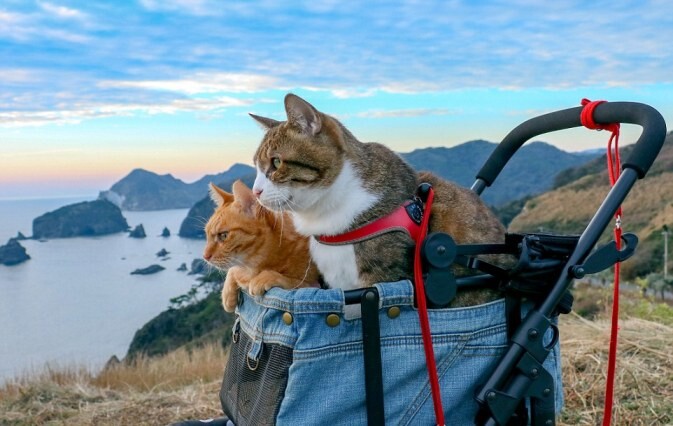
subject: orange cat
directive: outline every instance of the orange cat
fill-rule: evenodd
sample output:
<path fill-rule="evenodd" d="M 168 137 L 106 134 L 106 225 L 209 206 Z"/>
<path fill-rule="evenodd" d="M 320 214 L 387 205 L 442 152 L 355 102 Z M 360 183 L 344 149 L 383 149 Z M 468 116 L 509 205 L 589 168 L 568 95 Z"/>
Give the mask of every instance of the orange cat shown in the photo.
<path fill-rule="evenodd" d="M 207 241 L 203 256 L 208 263 L 220 269 L 228 269 L 222 292 L 222 301 L 225 311 L 232 312 L 237 304 L 239 288 L 244 288 L 252 295 L 260 295 L 273 287 L 289 289 L 311 286 L 318 282 L 319 274 L 309 255 L 308 238 L 300 235 L 295 231 L 292 220 L 283 213 L 271 212 L 258 204 L 251 190 L 242 181 L 236 181 L 233 185 L 233 195 L 210 183 L 210 194 L 217 207 L 205 227 Z"/>

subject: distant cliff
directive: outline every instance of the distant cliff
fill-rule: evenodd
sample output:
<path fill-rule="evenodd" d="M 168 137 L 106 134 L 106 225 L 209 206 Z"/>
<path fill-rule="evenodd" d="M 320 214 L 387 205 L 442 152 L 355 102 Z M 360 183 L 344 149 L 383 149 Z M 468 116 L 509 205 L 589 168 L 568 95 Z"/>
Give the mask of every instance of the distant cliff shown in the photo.
<path fill-rule="evenodd" d="M 119 208 L 107 200 L 100 199 L 95 201 L 85 202 L 65 206 L 34 219 L 33 224 L 33 238 L 37 239 L 48 238 L 64 238 L 82 236 L 92 236 L 103 235 L 126 231 L 129 227 Z"/>
<path fill-rule="evenodd" d="M 189 211 L 186 217 L 181 224 L 178 236 L 186 238 L 205 239 L 204 226 L 214 211 L 215 206 L 208 195 L 193 205 Z M 231 192 L 231 188 L 235 180 L 239 179 L 238 176 L 233 178 L 229 178 L 224 181 L 214 181 L 215 184 L 228 192 Z M 239 178 L 250 187 L 253 185 L 255 176 L 254 172 L 243 177 Z"/>
<path fill-rule="evenodd" d="M 109 191 L 102 191 L 105 197 L 115 201 L 123 210 L 138 211 L 171 209 L 192 207 L 196 202 L 208 194 L 208 182 L 218 182 L 229 179 L 235 179 L 255 172 L 251 166 L 236 164 L 227 171 L 216 175 L 207 175 L 197 181 L 190 184 L 176 178 L 169 174 L 161 175 L 142 169 L 136 169 L 116 183 L 112 185 Z"/>

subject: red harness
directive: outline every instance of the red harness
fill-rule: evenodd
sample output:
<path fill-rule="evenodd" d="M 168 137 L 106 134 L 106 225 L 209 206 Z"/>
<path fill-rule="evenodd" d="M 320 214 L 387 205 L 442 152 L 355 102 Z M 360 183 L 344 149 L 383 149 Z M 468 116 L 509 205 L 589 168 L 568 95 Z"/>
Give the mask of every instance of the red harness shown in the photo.
<path fill-rule="evenodd" d="M 405 232 L 412 238 L 416 245 L 414 255 L 414 284 L 421 332 L 435 415 L 437 425 L 444 426 L 445 422 L 441 395 L 428 315 L 421 259 L 421 246 L 427 234 L 431 208 L 434 196 L 433 188 L 430 188 L 425 206 L 425 215 L 421 206 L 420 200 L 409 201 L 398 208 L 389 215 L 370 222 L 352 231 L 333 236 L 317 236 L 316 240 L 323 244 L 334 245 L 352 244 L 370 239 L 388 232 Z"/>
<path fill-rule="evenodd" d="M 413 219 L 409 211 L 410 207 L 414 205 L 414 201 L 408 201 L 386 216 L 367 223 L 362 226 L 351 231 L 336 235 L 323 235 L 315 237 L 320 243 L 328 245 L 341 245 L 358 243 L 378 236 L 390 232 L 406 232 L 415 242 L 420 231 L 420 216 L 418 216 L 418 222 Z"/>

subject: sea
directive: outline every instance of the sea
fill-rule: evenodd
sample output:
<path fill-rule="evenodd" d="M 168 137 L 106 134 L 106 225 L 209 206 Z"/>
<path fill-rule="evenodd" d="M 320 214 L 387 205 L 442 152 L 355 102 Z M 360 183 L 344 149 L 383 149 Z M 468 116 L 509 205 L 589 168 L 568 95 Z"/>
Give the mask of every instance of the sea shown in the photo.
<path fill-rule="evenodd" d="M 122 211 L 130 227 L 142 224 L 148 237 L 142 239 L 130 238 L 126 232 L 107 236 L 21 241 L 31 259 L 16 266 L 0 266 L 0 384 L 23 376 L 41 372 L 48 368 L 86 368 L 93 372 L 100 370 L 113 354 L 122 359 L 126 353 L 135 332 L 154 317 L 169 307 L 171 298 L 186 293 L 197 281 L 195 276 L 177 270 L 183 262 L 189 268 L 193 259 L 201 257 L 204 241 L 177 237 L 179 226 L 188 213 L 187 209 L 139 212 Z M 92 200 L 96 197 L 15 200 L 0 200 L 0 246 L 21 232 L 28 237 L 32 235 L 32 220 L 45 213 L 76 202 Z M 151 275 L 130 275 L 133 270 L 158 263 L 167 269 Z M 165 226 L 170 230 L 170 237 L 159 236 Z M 170 253 L 164 258 L 156 256 L 162 248 Z"/>

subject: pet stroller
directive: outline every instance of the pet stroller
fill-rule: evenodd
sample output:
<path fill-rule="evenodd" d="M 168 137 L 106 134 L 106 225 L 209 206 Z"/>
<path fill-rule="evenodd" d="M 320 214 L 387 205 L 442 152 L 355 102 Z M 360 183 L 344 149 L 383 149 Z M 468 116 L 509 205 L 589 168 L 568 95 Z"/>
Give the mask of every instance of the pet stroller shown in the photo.
<path fill-rule="evenodd" d="M 628 258 L 636 247 L 637 237 L 625 233 L 621 250 L 614 241 L 596 250 L 592 250 L 637 179 L 643 178 L 660 150 L 667 132 L 662 115 L 647 105 L 624 102 L 598 104 L 592 114 L 597 123 L 633 123 L 644 128 L 619 178 L 581 235 L 508 234 L 504 244 L 456 245 L 448 234 L 430 234 L 422 245 L 426 297 L 439 387 L 447 424 L 516 424 L 553 425 L 563 403 L 557 315 L 570 312 L 573 300 L 569 290 L 574 279 L 605 269 Z M 233 329 L 233 342 L 220 394 L 224 413 L 238 426 L 273 424 L 311 425 L 435 424 L 432 391 L 428 376 L 413 284 L 407 280 L 350 291 L 308 288 L 289 291 L 274 288 L 261 297 L 252 297 L 242 292 Z M 472 189 L 478 194 L 491 185 L 513 154 L 528 140 L 544 133 L 581 126 L 581 106 L 536 117 L 515 128 L 497 147 L 478 174 Z M 445 308 L 459 289 L 489 286 L 503 290 L 504 299 L 477 306 L 449 309 Z M 478 259 L 477 255 L 507 253 L 518 258 L 515 267 L 505 270 Z M 455 263 L 479 272 L 474 275 L 456 278 L 449 268 Z"/>

